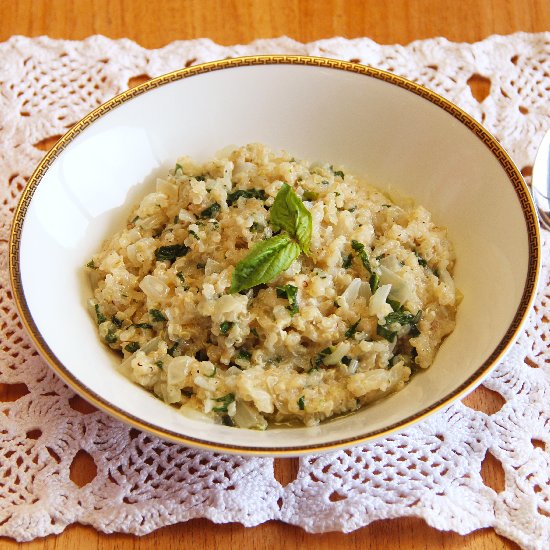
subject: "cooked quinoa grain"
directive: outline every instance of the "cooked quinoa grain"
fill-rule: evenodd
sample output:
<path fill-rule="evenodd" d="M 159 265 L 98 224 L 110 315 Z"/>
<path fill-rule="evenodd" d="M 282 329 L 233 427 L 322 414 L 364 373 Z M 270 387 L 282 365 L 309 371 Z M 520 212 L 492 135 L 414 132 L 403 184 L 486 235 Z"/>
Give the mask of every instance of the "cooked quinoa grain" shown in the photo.
<path fill-rule="evenodd" d="M 147 195 L 129 217 L 126 227 L 109 239 L 87 265 L 94 287 L 89 306 L 102 340 L 125 357 L 120 368 L 130 378 L 182 412 L 208 421 L 245 428 L 265 429 L 269 423 L 296 422 L 311 426 L 331 417 L 352 411 L 403 387 L 417 368 L 429 368 L 444 337 L 454 329 L 457 295 L 452 277 L 454 254 L 444 229 L 435 225 L 423 207 L 407 203 L 399 205 L 358 178 L 328 164 L 301 162 L 285 153 L 274 153 L 261 144 L 251 144 L 200 165 L 185 157 L 178 160 L 175 169 L 157 182 L 156 191 Z M 281 242 L 291 250 L 290 266 L 268 280 L 237 292 L 234 280 L 258 243 Z M 296 208 L 311 226 L 307 237 L 276 224 L 273 205 L 285 193 L 292 195 Z M 249 278 L 258 273 L 255 263 Z"/>

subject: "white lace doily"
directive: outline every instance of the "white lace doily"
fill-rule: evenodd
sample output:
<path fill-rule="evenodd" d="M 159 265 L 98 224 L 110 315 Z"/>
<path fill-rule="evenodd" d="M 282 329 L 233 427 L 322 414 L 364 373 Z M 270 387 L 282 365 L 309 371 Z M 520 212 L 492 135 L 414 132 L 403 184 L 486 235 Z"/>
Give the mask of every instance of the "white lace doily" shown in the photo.
<path fill-rule="evenodd" d="M 548 548 L 550 536 L 550 233 L 543 231 L 543 268 L 540 292 L 524 332 L 505 359 L 484 384 L 501 395 L 506 403 L 491 416 L 458 403 L 403 433 L 345 451 L 301 459 L 297 479 L 284 487 L 274 477 L 272 460 L 218 455 L 170 444 L 131 429 L 101 412 L 85 415 L 70 407 L 71 392 L 37 355 L 19 321 L 9 288 L 7 245 L 12 214 L 22 188 L 42 156 L 44 139 L 62 134 L 92 108 L 127 88 L 129 78 L 142 75 L 154 76 L 195 63 L 233 56 L 267 53 L 309 54 L 352 60 L 386 69 L 428 86 L 461 106 L 487 127 L 500 141 L 528 177 L 537 146 L 550 122 L 550 34 L 496 35 L 476 44 L 455 44 L 440 38 L 415 42 L 407 46 L 382 46 L 366 38 L 350 40 L 335 38 L 304 45 L 285 38 L 258 41 L 246 46 L 221 47 L 208 40 L 176 42 L 158 50 L 146 50 L 128 40 L 112 40 L 98 36 L 79 42 L 15 37 L 0 45 L 0 334 L 0 383 L 18 385 L 20 398 L 0 404 L 0 534 L 22 541 L 60 531 L 77 521 L 107 532 L 120 531 L 143 534 L 159 527 L 197 517 L 252 526 L 276 518 L 313 532 L 354 530 L 378 519 L 415 515 L 434 527 L 464 533 L 488 526 L 526 548 Z M 81 489 L 69 479 L 69 466 L 81 448 L 94 459 L 98 475 Z M 502 463 L 506 486 L 499 494 L 484 484 L 479 468 L 488 451 Z M 490 87 L 486 98 L 480 102 L 473 97 L 468 81 L 476 73 Z"/>

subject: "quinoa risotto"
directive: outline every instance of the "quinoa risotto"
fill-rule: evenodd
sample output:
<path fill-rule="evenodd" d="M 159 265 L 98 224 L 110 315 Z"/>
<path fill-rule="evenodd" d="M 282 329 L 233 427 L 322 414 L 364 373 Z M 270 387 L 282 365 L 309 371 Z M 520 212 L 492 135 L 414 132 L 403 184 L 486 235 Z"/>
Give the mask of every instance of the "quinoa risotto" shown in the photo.
<path fill-rule="evenodd" d="M 157 180 L 156 191 L 146 195 L 128 219 L 127 226 L 110 238 L 87 265 L 94 290 L 89 305 L 102 341 L 123 355 L 122 373 L 186 415 L 241 428 L 264 429 L 274 423 L 314 425 L 333 416 L 348 413 L 403 387 L 415 371 L 430 367 L 441 341 L 454 329 L 458 295 L 452 277 L 454 254 L 444 229 L 434 224 L 425 208 L 403 200 L 399 205 L 360 179 L 328 164 L 300 161 L 285 153 L 274 153 L 261 144 L 249 144 L 200 165 L 181 157 L 167 176 Z"/>

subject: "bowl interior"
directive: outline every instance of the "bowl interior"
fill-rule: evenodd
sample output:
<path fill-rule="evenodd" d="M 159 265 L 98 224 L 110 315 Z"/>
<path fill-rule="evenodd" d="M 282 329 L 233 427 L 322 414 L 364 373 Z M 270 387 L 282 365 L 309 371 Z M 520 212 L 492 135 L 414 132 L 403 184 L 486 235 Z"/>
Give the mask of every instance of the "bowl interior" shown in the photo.
<path fill-rule="evenodd" d="M 292 453 L 340 445 L 350 440 L 377 435 L 419 418 L 479 380 L 512 337 L 532 295 L 533 261 L 528 252 L 534 238 L 532 203 L 518 200 L 525 189 L 515 167 L 505 167 L 505 156 L 486 134 L 478 135 L 455 114 L 439 107 L 437 96 L 393 84 L 389 75 L 374 71 L 364 74 L 312 64 L 231 65 L 222 70 L 199 69 L 192 77 L 175 76 L 126 94 L 125 99 L 100 109 L 100 116 L 86 119 L 65 146 L 54 149 L 49 169 L 42 168 L 30 184 L 34 188 L 19 240 L 19 274 L 24 296 L 22 309 L 32 333 L 55 368 L 82 393 L 116 415 L 165 437 L 240 452 Z M 408 196 L 429 209 L 438 223 L 447 227 L 458 258 L 454 279 L 465 296 L 458 313 L 456 330 L 444 343 L 432 367 L 415 377 L 403 391 L 355 414 L 312 428 L 274 429 L 262 433 L 204 424 L 184 417 L 117 373 L 118 358 L 101 344 L 84 302 L 91 294 L 83 267 L 104 238 L 121 226 L 132 205 L 153 185 L 156 177 L 171 167 L 182 153 L 203 160 L 230 144 L 240 145 L 258 141 L 305 159 L 327 161 L 363 176 L 382 189 Z"/>

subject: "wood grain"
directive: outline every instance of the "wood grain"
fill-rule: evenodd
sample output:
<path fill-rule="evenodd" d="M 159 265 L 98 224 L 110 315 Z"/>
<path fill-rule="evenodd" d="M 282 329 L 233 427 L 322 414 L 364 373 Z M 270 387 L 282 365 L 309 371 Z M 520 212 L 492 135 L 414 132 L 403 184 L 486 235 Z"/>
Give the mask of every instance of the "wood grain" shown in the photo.
<path fill-rule="evenodd" d="M 412 41 L 442 35 L 450 40 L 472 42 L 496 33 L 505 34 L 519 31 L 538 32 L 550 30 L 550 2 L 546 0 L 389 0 L 371 1 L 349 0 L 190 0 L 186 1 L 112 0 L 0 0 L 0 42 L 16 34 L 31 36 L 48 35 L 52 37 L 79 40 L 94 34 L 103 34 L 112 38 L 129 38 L 148 48 L 159 48 L 174 40 L 207 37 L 221 44 L 247 43 L 255 39 L 286 35 L 303 42 L 336 36 L 350 38 L 366 36 L 382 44 L 406 44 Z M 298 550 L 313 548 L 318 550 L 395 548 L 411 550 L 431 548 L 492 550 L 518 547 L 487 528 L 465 536 L 435 530 L 416 517 L 376 522 L 353 533 L 308 534 L 299 528 L 273 521 L 254 528 L 245 528 L 238 524 L 216 525 L 202 519 L 163 528 L 147 536 L 139 537 L 121 534 L 104 535 L 89 527 L 77 525 L 68 527 L 63 534 L 23 544 L 0 538 L 1 549 L 36 550 L 108 549 L 135 550 L 149 548 L 206 550 L 232 548 L 247 550 L 281 549 Z M 499 395 L 481 386 L 463 401 L 469 406 L 493 415 L 505 402 Z M 485 483 L 496 491 L 503 490 L 504 478 L 501 464 L 489 453 L 483 463 L 482 474 Z M 73 464 L 71 479 L 80 486 L 93 478 L 95 465 L 82 453 Z M 298 467 L 297 459 L 275 460 L 275 476 L 285 485 L 295 478 Z M 25 385 L 0 385 L 0 401 L 13 401 L 27 392 Z M 86 414 L 94 408 L 75 397 L 70 405 Z M 481 99 L 487 83 L 475 78 L 470 84 Z M 44 150 L 52 145 L 46 142 Z"/>

